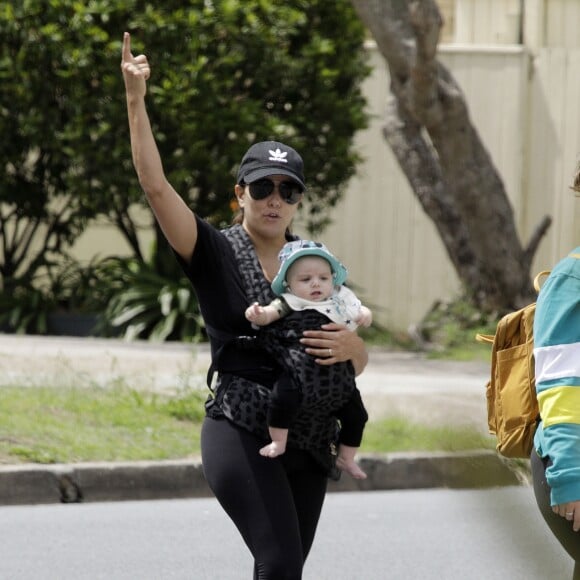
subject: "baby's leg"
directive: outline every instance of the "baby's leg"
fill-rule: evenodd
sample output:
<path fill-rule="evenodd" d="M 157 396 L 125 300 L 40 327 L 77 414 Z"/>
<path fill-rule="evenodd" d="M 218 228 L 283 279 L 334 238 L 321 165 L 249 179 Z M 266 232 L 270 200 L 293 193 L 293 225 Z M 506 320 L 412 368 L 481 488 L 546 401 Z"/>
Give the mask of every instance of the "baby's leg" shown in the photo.
<path fill-rule="evenodd" d="M 288 434 L 288 429 L 269 427 L 269 431 L 272 442 L 268 445 L 260 449 L 260 454 L 266 457 L 273 458 L 283 454 L 286 449 Z"/>
<path fill-rule="evenodd" d="M 361 469 L 355 461 L 356 452 L 358 448 L 340 444 L 338 450 L 338 455 L 336 464 L 339 469 L 346 472 L 354 478 L 357 479 L 366 479 L 367 477 L 366 473 Z"/>

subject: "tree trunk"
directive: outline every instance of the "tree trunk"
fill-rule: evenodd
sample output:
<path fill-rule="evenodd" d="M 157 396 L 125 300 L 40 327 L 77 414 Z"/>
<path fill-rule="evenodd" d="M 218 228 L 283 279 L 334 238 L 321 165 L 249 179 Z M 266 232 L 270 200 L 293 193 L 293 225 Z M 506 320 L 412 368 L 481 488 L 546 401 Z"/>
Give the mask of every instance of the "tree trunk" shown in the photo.
<path fill-rule="evenodd" d="M 386 109 L 383 132 L 424 211 L 434 222 L 451 261 L 470 299 L 479 307 L 487 311 L 506 311 L 534 301 L 534 294 L 530 277 L 531 262 L 541 239 L 549 227 L 551 219 L 545 216 L 525 249 L 518 238 L 512 209 L 501 178 L 470 119 L 467 104 L 460 88 L 450 73 L 435 57 L 442 20 L 435 0 L 352 0 L 357 13 L 370 30 L 390 70 L 391 95 Z"/>

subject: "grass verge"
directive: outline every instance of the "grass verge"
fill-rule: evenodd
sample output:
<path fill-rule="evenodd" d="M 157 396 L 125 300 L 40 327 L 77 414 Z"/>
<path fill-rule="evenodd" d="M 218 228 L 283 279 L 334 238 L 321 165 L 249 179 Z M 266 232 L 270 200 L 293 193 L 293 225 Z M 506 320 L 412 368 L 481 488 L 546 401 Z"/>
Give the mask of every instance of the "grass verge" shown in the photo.
<path fill-rule="evenodd" d="M 465 426 L 455 427 L 429 427 L 411 422 L 402 417 L 391 417 L 367 424 L 360 452 L 427 451 L 445 451 L 449 452 L 479 449 L 495 449 L 496 442 L 494 437 L 485 434 L 474 428 Z"/>
<path fill-rule="evenodd" d="M 141 392 L 120 386 L 106 388 L 92 387 L 75 388 L 69 387 L 15 387 L 0 387 L 0 463 L 70 463 L 96 461 L 123 461 L 181 459 L 200 455 L 200 428 L 204 413 L 203 404 L 206 395 L 190 390 L 171 397 Z M 456 451 L 495 447 L 492 440 L 474 429 L 464 428 L 433 428 L 414 424 L 403 418 L 394 417 L 371 423 L 367 426 L 361 452 L 426 451 Z"/>
<path fill-rule="evenodd" d="M 203 415 L 203 395 L 193 392 L 171 398 L 153 394 L 146 394 L 122 387 L 109 388 L 1 387 L 0 392 L 0 463 L 30 462 L 47 463 L 101 461 L 125 461 L 185 458 L 199 453 L 199 428 Z"/>

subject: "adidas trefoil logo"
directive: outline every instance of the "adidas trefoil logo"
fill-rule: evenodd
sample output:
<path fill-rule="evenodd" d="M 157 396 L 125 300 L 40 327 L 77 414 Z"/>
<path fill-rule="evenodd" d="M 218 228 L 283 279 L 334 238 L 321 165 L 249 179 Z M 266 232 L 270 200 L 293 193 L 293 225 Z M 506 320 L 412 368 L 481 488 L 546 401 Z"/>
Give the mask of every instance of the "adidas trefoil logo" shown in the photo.
<path fill-rule="evenodd" d="M 282 152 L 279 147 L 275 151 L 269 150 L 270 157 L 269 158 L 270 161 L 275 161 L 283 163 L 287 163 L 289 161 L 285 158 L 287 157 L 287 152 Z"/>

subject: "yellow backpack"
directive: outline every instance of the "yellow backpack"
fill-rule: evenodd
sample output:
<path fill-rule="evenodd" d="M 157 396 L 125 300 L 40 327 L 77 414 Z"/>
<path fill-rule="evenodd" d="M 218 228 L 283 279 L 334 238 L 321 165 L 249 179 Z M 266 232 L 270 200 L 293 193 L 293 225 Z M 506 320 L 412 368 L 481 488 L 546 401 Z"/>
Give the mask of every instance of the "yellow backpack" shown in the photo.
<path fill-rule="evenodd" d="M 492 343 L 491 364 L 491 376 L 486 386 L 487 412 L 489 432 L 497 437 L 497 452 L 508 458 L 529 458 L 532 449 L 534 436 L 539 419 L 539 410 L 535 386 L 535 366 L 533 354 L 533 327 L 536 304 L 532 303 L 519 310 L 507 314 L 498 321 L 495 335 L 476 334 L 477 341 Z M 542 271 L 534 279 L 534 288 L 539 292 L 539 281 L 542 276 L 548 275 L 550 271 Z"/>

